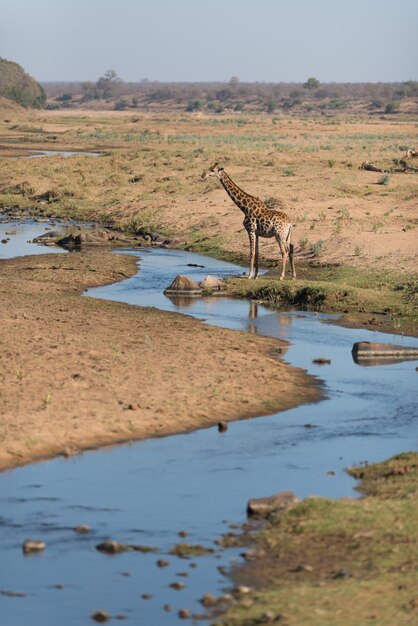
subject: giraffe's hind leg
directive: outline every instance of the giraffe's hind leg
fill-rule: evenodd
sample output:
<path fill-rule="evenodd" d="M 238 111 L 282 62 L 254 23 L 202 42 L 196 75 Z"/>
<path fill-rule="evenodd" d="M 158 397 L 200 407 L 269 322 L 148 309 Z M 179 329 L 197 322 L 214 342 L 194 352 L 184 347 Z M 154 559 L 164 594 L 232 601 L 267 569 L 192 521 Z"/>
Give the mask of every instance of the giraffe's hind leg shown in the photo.
<path fill-rule="evenodd" d="M 283 280 L 285 274 L 287 259 L 289 255 L 289 249 L 288 245 L 279 238 L 277 238 L 277 240 L 280 250 L 282 258 L 282 268 L 280 276 L 280 280 Z"/>

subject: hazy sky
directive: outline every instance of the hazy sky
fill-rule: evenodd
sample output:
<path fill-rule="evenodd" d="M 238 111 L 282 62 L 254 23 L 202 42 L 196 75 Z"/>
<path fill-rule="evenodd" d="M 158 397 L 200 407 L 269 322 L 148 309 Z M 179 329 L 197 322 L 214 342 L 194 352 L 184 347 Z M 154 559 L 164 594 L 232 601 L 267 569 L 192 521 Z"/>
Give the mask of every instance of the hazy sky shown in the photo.
<path fill-rule="evenodd" d="M 358 82 L 401 81 L 418 78 L 418 0 L 84 0 L 0 0 L 0 56 L 19 63 L 39 81 L 68 80 L 95 80 L 109 69 L 114 69 L 124 81 L 137 81 L 145 78 L 162 81 L 227 81 L 234 75 L 242 81 L 301 82 L 312 76 L 323 82 Z"/>

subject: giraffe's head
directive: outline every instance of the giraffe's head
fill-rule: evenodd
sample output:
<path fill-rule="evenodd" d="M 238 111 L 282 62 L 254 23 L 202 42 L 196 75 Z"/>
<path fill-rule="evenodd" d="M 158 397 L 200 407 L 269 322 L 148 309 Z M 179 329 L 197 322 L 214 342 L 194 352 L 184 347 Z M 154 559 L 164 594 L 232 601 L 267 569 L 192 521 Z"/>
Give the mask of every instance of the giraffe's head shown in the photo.
<path fill-rule="evenodd" d="M 220 175 L 224 168 L 220 167 L 218 163 L 216 162 L 208 169 L 203 172 L 201 177 L 202 179 L 206 179 L 210 177 L 216 176 L 220 179 Z"/>

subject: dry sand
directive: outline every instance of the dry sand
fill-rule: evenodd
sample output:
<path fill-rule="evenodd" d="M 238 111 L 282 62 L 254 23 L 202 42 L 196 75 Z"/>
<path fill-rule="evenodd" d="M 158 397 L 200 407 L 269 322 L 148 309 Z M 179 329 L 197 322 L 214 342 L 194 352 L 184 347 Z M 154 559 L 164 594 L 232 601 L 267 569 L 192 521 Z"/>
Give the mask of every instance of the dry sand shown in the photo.
<path fill-rule="evenodd" d="M 0 366 L 0 470 L 57 455 L 70 455 L 89 448 L 147 437 L 159 436 L 214 425 L 219 421 L 255 416 L 318 400 L 322 393 L 315 380 L 302 371 L 291 367 L 279 360 L 285 345 L 279 341 L 212 327 L 186 316 L 83 297 L 81 293 L 85 288 L 123 279 L 136 271 L 135 258 L 100 250 L 63 255 L 45 255 L 1 261 L 0 292 L 1 353 Z"/>

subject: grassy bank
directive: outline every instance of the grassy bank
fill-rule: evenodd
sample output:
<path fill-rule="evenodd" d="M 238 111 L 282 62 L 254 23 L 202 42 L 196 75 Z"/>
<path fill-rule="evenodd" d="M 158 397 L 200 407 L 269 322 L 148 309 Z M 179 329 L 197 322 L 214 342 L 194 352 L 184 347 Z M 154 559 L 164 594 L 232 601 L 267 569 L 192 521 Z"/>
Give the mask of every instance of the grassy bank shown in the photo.
<path fill-rule="evenodd" d="M 251 591 L 236 596 L 225 616 L 217 622 L 223 626 L 253 626 L 257 624 L 274 623 L 299 626 L 363 626 L 374 624 L 381 626 L 410 625 L 418 623 L 418 539 L 416 531 L 416 521 L 418 514 L 418 453 L 405 453 L 382 463 L 350 469 L 350 474 L 361 481 L 359 487 L 365 496 L 359 500 L 332 500 L 320 498 L 308 498 L 281 514 L 270 513 L 263 529 L 249 536 L 256 547 L 252 551 L 254 559 L 233 573 L 235 583 L 251 586 Z"/>
<path fill-rule="evenodd" d="M 245 278 L 232 278 L 227 280 L 227 291 L 230 296 L 251 298 L 265 303 L 274 308 L 281 309 L 295 308 L 301 310 L 325 311 L 344 314 L 339 322 L 353 327 L 363 326 L 376 330 L 413 335 L 418 335 L 418 273 L 401 274 L 392 270 L 359 268 L 333 265 L 327 266 L 305 264 L 299 268 L 299 278 L 294 281 L 277 281 L 277 270 L 271 271 L 264 277 L 250 281 Z"/>

